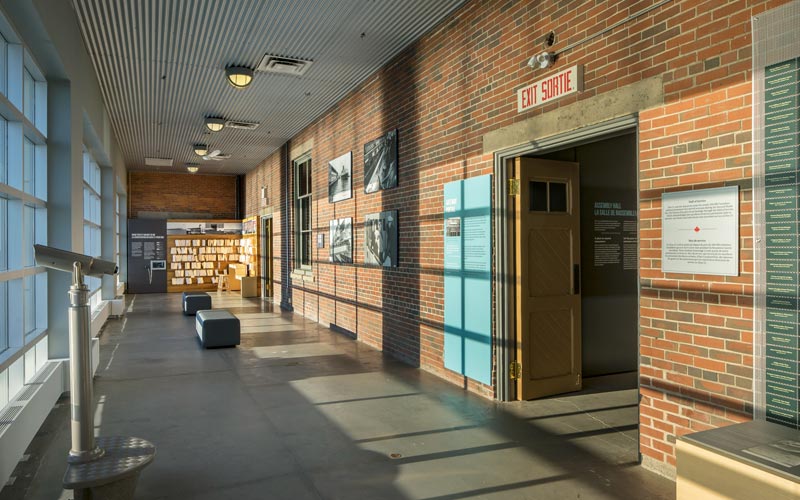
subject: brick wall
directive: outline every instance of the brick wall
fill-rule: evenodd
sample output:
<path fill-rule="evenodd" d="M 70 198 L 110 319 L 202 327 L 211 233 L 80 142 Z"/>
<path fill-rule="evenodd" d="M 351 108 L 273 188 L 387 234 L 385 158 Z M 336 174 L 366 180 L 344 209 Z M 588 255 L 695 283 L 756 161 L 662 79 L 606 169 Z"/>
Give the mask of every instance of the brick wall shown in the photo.
<path fill-rule="evenodd" d="M 585 91 L 524 113 L 517 114 L 515 90 L 549 74 L 551 70 L 532 72 L 524 63 L 541 48 L 541 36 L 553 29 L 558 35 L 557 51 L 657 2 L 653 1 L 597 2 L 471 1 L 455 13 L 290 141 L 291 146 L 313 140 L 314 231 L 327 234 L 330 219 L 352 216 L 354 223 L 354 265 L 329 265 L 326 248 L 314 251 L 314 281 L 291 278 L 291 222 L 286 150 L 273 155 L 247 176 L 246 214 L 261 211 L 260 185 L 269 185 L 276 230 L 274 249 L 278 300 L 322 324 L 333 324 L 357 334 L 359 339 L 487 396 L 493 389 L 467 380 L 443 368 L 442 189 L 446 182 L 493 172 L 493 155 L 484 153 L 481 140 L 486 133 L 654 76 L 663 80 L 664 104 L 640 112 L 641 358 L 641 451 L 650 460 L 673 465 L 675 436 L 748 419 L 752 413 L 752 296 L 753 292 L 750 56 L 750 17 L 785 2 L 673 1 L 561 55 L 553 72 L 575 64 L 585 64 Z M 737 277 L 663 274 L 660 269 L 660 196 L 665 191 L 715 187 L 735 183 L 741 187 L 741 274 Z M 363 266 L 363 216 L 384 210 L 400 211 L 400 268 L 381 269 Z M 394 128 L 399 129 L 399 188 L 363 195 L 363 144 Z M 353 150 L 353 199 L 333 204 L 327 202 L 327 161 Z"/>
<path fill-rule="evenodd" d="M 130 172 L 128 185 L 129 217 L 136 218 L 139 212 L 160 212 L 176 214 L 194 214 L 199 218 L 224 219 L 235 219 L 237 215 L 237 207 L 236 176 L 183 174 L 143 172 Z M 178 218 L 190 218 L 183 215 Z"/>

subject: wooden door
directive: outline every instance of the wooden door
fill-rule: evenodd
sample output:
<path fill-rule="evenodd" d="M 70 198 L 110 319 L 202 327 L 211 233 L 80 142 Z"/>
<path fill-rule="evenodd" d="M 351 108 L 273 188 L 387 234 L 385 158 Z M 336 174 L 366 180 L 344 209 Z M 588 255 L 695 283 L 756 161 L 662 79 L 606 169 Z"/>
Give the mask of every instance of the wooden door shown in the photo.
<path fill-rule="evenodd" d="M 519 179 L 519 195 L 515 197 L 516 226 L 515 230 L 517 287 L 516 294 L 517 359 L 519 371 L 517 399 L 526 400 L 581 389 L 581 330 L 579 172 L 578 164 L 528 158 L 517 158 L 514 162 L 514 178 Z"/>

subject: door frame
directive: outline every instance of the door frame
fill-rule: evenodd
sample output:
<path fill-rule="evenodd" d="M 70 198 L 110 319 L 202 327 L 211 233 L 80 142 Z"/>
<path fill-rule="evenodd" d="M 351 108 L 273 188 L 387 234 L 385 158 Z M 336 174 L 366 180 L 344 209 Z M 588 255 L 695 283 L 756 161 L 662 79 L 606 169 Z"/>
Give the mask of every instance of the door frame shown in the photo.
<path fill-rule="evenodd" d="M 274 295 L 273 262 L 273 250 L 272 245 L 273 229 L 273 215 L 261 215 L 258 220 L 258 249 L 259 247 L 258 257 L 261 277 L 259 290 L 262 300 L 271 300 Z M 267 294 L 267 278 L 272 282 L 272 294 Z M 264 246 L 261 245 L 263 241 L 269 248 L 269 254 L 265 257 Z M 265 230 L 268 226 L 269 232 Z"/>
<path fill-rule="evenodd" d="M 515 288 L 514 204 L 508 199 L 507 190 L 513 159 L 521 155 L 542 154 L 634 132 L 638 138 L 638 112 L 542 139 L 533 139 L 529 142 L 494 152 L 494 176 L 495 180 L 493 234 L 495 253 L 495 271 L 493 277 L 495 319 L 495 346 L 493 363 L 495 367 L 495 399 L 502 401 L 514 401 L 516 396 L 516 382 L 510 379 L 510 363 L 516 360 L 516 311 Z M 641 287 L 637 265 L 637 301 L 640 305 Z M 639 324 L 637 324 L 637 344 L 641 333 Z M 637 208 L 639 204 L 640 194 L 637 189 Z M 636 175 L 638 187 L 639 171 L 637 167 Z M 640 156 L 637 145 L 636 157 Z M 641 363 L 637 361 L 637 372 Z"/>

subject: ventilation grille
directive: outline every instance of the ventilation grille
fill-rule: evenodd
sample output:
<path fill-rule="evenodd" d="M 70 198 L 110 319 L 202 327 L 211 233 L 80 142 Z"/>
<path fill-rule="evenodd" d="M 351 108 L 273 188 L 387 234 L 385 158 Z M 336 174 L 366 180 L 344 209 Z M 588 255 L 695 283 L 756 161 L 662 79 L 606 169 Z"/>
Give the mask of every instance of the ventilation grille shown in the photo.
<path fill-rule="evenodd" d="M 266 54 L 257 68 L 258 71 L 285 74 L 299 76 L 304 75 L 314 61 L 295 58 L 284 57 Z"/>
<path fill-rule="evenodd" d="M 0 414 L 0 435 L 5 429 L 5 428 L 12 424 L 17 416 L 19 415 L 23 408 L 23 406 L 10 406 Z"/>
<path fill-rule="evenodd" d="M 234 121 L 225 121 L 225 127 L 237 129 L 241 129 L 252 130 L 256 129 L 259 125 L 259 123 L 252 122 Z"/>
<path fill-rule="evenodd" d="M 40 384 L 34 384 L 30 385 L 26 385 L 24 389 L 16 396 L 16 401 L 21 402 L 27 402 L 33 397 L 40 386 Z"/>
<path fill-rule="evenodd" d="M 36 384 L 41 384 L 45 382 L 55 370 L 59 367 L 58 363 L 48 363 L 45 367 L 41 372 L 31 383 Z"/>

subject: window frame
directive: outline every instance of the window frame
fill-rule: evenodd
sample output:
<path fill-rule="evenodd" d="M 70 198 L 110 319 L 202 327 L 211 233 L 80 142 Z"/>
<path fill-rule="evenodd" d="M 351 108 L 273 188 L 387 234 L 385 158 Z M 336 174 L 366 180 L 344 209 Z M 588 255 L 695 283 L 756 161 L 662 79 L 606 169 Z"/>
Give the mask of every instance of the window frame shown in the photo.
<path fill-rule="evenodd" d="M 313 268 L 313 165 L 311 153 L 306 153 L 293 161 L 294 208 L 295 209 L 294 226 L 295 253 L 294 258 L 294 270 L 302 272 L 310 272 Z M 301 195 L 301 173 L 303 168 L 307 168 L 306 187 L 306 192 Z M 304 260 L 303 246 L 304 237 L 307 237 L 307 264 Z M 304 200 L 308 200 L 307 207 L 307 219 L 303 207 Z M 307 221 L 307 227 L 303 224 Z"/>

